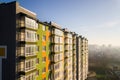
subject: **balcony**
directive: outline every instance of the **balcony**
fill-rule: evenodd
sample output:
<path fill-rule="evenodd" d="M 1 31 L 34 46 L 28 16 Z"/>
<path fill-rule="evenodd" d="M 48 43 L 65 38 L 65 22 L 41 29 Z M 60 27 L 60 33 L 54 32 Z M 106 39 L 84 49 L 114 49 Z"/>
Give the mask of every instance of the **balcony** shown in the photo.
<path fill-rule="evenodd" d="M 65 52 L 65 53 L 64 57 L 67 58 L 65 57 L 69 57 L 69 52 Z"/>
<path fill-rule="evenodd" d="M 69 39 L 65 39 L 65 44 L 69 44 Z"/>
<path fill-rule="evenodd" d="M 69 78 L 68 77 L 68 70 L 65 70 L 64 73 L 65 79 Z"/>
<path fill-rule="evenodd" d="M 17 71 L 18 71 L 20 75 L 25 75 L 27 73 L 31 73 L 36 71 L 36 69 L 35 65 L 33 65 L 29 67 L 28 67 L 24 64 L 26 64 L 25 60 L 24 62 L 20 62 L 18 66 L 17 67 Z M 26 69 L 26 67 L 27 67 L 27 68 Z"/>
<path fill-rule="evenodd" d="M 63 36 L 63 31 L 56 28 L 55 28 L 52 30 L 52 34 L 60 36 Z"/>
<path fill-rule="evenodd" d="M 38 22 L 37 24 L 36 20 L 29 18 L 25 16 L 21 16 L 19 25 L 20 25 L 21 28 L 26 28 L 24 27 L 31 29 L 37 30 L 38 28 Z"/>
<path fill-rule="evenodd" d="M 50 55 L 50 60 L 53 62 L 57 62 L 63 60 L 63 53 L 58 53 L 60 54 L 54 54 Z"/>
<path fill-rule="evenodd" d="M 65 33 L 65 37 L 70 38 L 72 38 L 72 34 L 67 33 L 66 35 Z"/>
<path fill-rule="evenodd" d="M 67 70 L 68 69 L 68 65 L 67 62 L 64 66 L 64 70 Z"/>
<path fill-rule="evenodd" d="M 37 42 L 38 41 L 38 37 L 36 31 L 24 30 L 19 31 L 21 32 L 17 32 L 16 36 L 16 40 L 20 42 Z"/>
<path fill-rule="evenodd" d="M 66 62 L 64 63 L 69 63 L 69 62 L 68 58 L 64 60 Z"/>
<path fill-rule="evenodd" d="M 37 53 L 36 55 L 37 50 L 36 52 L 32 52 L 32 51 L 29 53 L 28 53 L 24 50 L 26 50 L 26 47 L 18 47 L 17 50 L 17 56 L 21 58 L 22 59 L 24 59 L 28 57 L 36 57 Z"/>

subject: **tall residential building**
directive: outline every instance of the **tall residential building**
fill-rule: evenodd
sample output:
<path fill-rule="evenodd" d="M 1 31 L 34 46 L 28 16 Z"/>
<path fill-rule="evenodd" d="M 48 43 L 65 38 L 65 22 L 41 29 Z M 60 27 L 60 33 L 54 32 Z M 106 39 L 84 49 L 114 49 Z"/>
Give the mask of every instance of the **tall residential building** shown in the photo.
<path fill-rule="evenodd" d="M 71 80 L 77 80 L 77 64 L 78 66 L 77 59 L 78 59 L 77 56 L 77 35 L 74 31 L 72 34 L 72 39 L 73 43 L 72 41 L 73 51 L 73 66 L 72 64 L 73 68 L 73 71 L 72 69 L 73 75 L 73 79 Z"/>
<path fill-rule="evenodd" d="M 64 52 L 64 80 L 72 80 L 73 76 L 73 70 L 72 72 L 73 66 L 73 60 L 72 62 L 73 58 L 73 50 L 72 45 L 73 47 L 72 42 L 73 44 L 72 39 L 72 33 L 66 29 L 62 29 L 64 30 L 64 42 L 65 40 L 64 49 L 65 47 Z"/>
<path fill-rule="evenodd" d="M 85 66 L 86 64 L 86 73 L 85 77 L 87 78 L 88 70 L 88 41 L 85 37 L 85 52 L 86 50 L 85 54 L 86 52 L 85 58 L 86 62 Z"/>
<path fill-rule="evenodd" d="M 51 57 L 51 66 L 50 64 L 51 68 L 51 73 L 50 74 L 51 80 L 64 80 L 64 33 L 61 27 L 57 24 L 53 22 L 50 22 L 51 29 L 50 27 L 51 32 L 50 39 L 51 37 L 50 41 L 51 39 L 50 51 L 51 49 L 50 59 Z"/>
<path fill-rule="evenodd" d="M 77 61 L 77 80 L 82 80 L 82 59 L 81 61 L 82 57 L 82 52 L 81 54 L 82 50 L 82 44 L 81 46 L 82 43 L 81 42 L 82 36 L 78 36 L 77 34 L 77 51 L 76 55 Z"/>
<path fill-rule="evenodd" d="M 85 38 L 78 35 L 74 32 L 72 32 L 66 29 L 62 29 L 61 26 L 53 22 L 48 23 L 39 21 L 36 16 L 36 13 L 32 12 L 31 11 L 20 6 L 18 2 L 14 1 L 15 2 L 5 3 L 1 3 L 0 6 L 0 34 L 1 38 L 0 39 L 0 58 L 2 54 L 3 55 L 2 51 L 1 46 L 6 46 L 7 48 L 7 54 L 6 58 L 2 59 L 2 65 L 0 65 L 0 69 L 2 66 L 2 75 L 0 72 L 0 76 L 2 76 L 2 80 L 84 80 L 87 78 L 88 68 L 88 40 Z"/>
<path fill-rule="evenodd" d="M 39 69 L 36 68 L 36 67 L 38 63 L 36 63 L 37 58 L 37 54 L 39 50 L 38 47 L 40 47 L 36 45 L 38 40 L 37 35 L 38 25 L 36 17 L 36 14 L 22 7 L 16 2 L 12 2 L 10 3 L 4 3 L 0 4 L 0 26 L 0 36 L 3 38 L 0 38 L 0 45 L 6 45 L 7 47 L 7 58 L 2 60 L 2 80 L 38 80 L 39 73 Z"/>
<path fill-rule="evenodd" d="M 81 55 L 82 60 L 81 58 L 82 62 L 81 60 L 82 64 L 81 67 L 82 65 L 82 72 L 81 70 L 82 74 L 81 77 L 82 75 L 82 80 L 85 80 L 87 78 L 88 70 L 88 66 L 87 68 L 88 64 L 88 59 L 87 61 L 88 57 L 88 41 L 87 43 L 88 40 L 86 38 L 82 37 L 81 42 L 81 47 L 82 45 L 81 49 L 82 57 Z"/>
<path fill-rule="evenodd" d="M 39 21 L 38 25 L 40 26 L 38 26 L 37 35 L 38 39 L 37 44 L 38 47 L 39 45 L 39 50 L 38 48 L 39 52 L 37 54 L 37 64 L 38 62 L 37 66 L 36 66 L 39 71 L 39 75 L 37 79 L 40 80 L 50 80 L 50 76 L 49 78 L 50 72 L 50 68 L 49 70 L 50 65 L 50 61 L 49 57 L 50 53 L 50 48 L 49 50 L 50 46 L 50 38 L 49 40 L 50 36 L 50 32 L 49 28 L 50 28 L 48 24 L 44 23 L 43 23 Z"/>

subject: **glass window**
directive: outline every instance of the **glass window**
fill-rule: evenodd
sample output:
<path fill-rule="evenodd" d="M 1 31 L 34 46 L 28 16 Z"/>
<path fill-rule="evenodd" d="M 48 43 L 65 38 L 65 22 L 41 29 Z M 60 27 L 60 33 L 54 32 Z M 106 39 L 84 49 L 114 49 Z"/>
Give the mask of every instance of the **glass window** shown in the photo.
<path fill-rule="evenodd" d="M 43 25 L 42 28 L 43 31 L 47 30 L 46 29 L 45 25 Z"/>
<path fill-rule="evenodd" d="M 37 77 L 39 74 L 39 70 L 37 70 L 36 73 Z"/>
<path fill-rule="evenodd" d="M 42 49 L 44 51 L 46 51 L 46 46 L 43 46 Z"/>
<path fill-rule="evenodd" d="M 42 70 L 43 73 L 46 72 L 46 68 L 44 67 Z"/>
<path fill-rule="evenodd" d="M 36 49 L 36 51 L 39 51 L 39 46 L 37 46 Z"/>
<path fill-rule="evenodd" d="M 44 80 L 46 80 L 46 78 L 41 79 Z"/>
<path fill-rule="evenodd" d="M 42 41 L 45 41 L 46 40 L 46 36 L 44 35 L 43 34 Z"/>
<path fill-rule="evenodd" d="M 39 35 L 37 35 L 37 40 L 39 40 Z"/>
<path fill-rule="evenodd" d="M 39 64 L 39 58 L 37 58 L 36 61 L 37 64 Z"/>
<path fill-rule="evenodd" d="M 22 17 L 20 21 L 20 23 L 21 27 L 25 27 L 24 17 Z"/>
<path fill-rule="evenodd" d="M 46 62 L 46 57 L 42 57 L 42 61 L 45 62 Z"/>

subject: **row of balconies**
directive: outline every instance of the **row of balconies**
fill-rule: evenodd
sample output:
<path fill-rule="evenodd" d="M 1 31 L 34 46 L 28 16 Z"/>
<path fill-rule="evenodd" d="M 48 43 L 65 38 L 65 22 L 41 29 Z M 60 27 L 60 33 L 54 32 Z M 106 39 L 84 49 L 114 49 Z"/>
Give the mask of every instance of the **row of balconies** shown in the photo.
<path fill-rule="evenodd" d="M 56 62 L 60 61 L 64 59 L 63 53 L 58 53 L 60 54 L 51 54 L 50 57 L 51 62 Z"/>

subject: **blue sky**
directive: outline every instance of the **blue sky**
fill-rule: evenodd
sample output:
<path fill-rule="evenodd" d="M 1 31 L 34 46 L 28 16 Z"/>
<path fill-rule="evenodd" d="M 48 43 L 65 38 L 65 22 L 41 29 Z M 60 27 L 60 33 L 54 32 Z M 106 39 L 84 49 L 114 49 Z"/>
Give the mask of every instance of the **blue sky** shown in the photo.
<path fill-rule="evenodd" d="M 117 46 L 119 46 L 120 44 L 120 36 L 119 38 L 120 32 L 120 0 L 17 0 L 20 4 L 22 6 L 36 13 L 38 18 L 42 21 L 53 21 L 59 24 L 60 25 L 64 28 L 65 27 L 72 31 L 76 32 L 88 38 L 89 42 L 89 44 L 100 44 L 98 45 L 107 44 L 111 44 Z M 14 0 L 0 0 L 0 1 L 5 2 L 9 2 Z"/>

